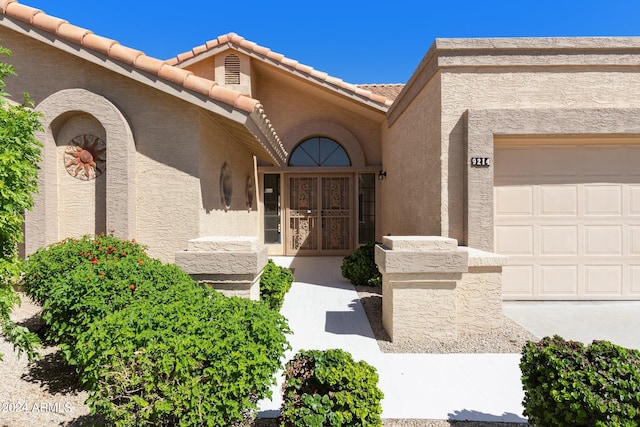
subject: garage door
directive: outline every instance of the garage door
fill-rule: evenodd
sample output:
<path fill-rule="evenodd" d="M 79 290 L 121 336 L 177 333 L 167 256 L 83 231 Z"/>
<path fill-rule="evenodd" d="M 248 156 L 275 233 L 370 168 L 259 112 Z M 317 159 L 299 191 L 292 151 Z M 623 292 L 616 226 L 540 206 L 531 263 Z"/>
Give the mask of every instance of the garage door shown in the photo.
<path fill-rule="evenodd" d="M 583 300 L 614 299 L 640 299 L 640 146 L 639 141 L 609 141 L 575 140 L 555 141 L 546 139 L 537 141 L 508 140 L 496 141 L 495 154 L 494 212 L 495 216 L 495 251 L 509 256 L 510 261 L 503 271 L 503 295 L 505 299 L 579 299 Z"/>

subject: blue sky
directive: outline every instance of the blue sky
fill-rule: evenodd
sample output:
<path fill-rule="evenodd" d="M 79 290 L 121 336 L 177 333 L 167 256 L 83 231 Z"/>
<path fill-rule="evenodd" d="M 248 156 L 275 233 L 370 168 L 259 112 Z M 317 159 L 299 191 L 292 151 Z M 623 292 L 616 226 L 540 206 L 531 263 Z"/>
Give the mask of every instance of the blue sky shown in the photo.
<path fill-rule="evenodd" d="M 438 0 L 338 1 L 334 0 L 314 1 L 245 0 L 215 1 L 186 0 L 178 1 L 139 0 L 123 1 L 21 0 L 20 3 L 35 7 L 53 15 L 161 59 L 166 59 L 228 32 L 234 32 L 265 47 L 351 83 L 405 83 L 436 38 L 463 37 L 626 36 L 640 36 L 640 0 L 585 0 L 581 1 L 545 0 L 484 0 Z"/>

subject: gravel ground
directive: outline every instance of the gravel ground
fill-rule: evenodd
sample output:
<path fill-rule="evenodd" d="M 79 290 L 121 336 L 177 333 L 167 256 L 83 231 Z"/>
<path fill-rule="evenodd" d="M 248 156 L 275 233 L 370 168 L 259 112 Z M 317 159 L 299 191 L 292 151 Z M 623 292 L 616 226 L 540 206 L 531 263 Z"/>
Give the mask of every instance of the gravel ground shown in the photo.
<path fill-rule="evenodd" d="M 471 335 L 462 335 L 455 339 L 405 344 L 392 343 L 382 325 L 382 302 L 381 289 L 364 286 L 357 286 L 356 289 L 364 308 L 381 351 L 387 353 L 520 353 L 527 340 L 538 341 L 536 337 L 509 318 L 503 315 L 502 328 L 490 333 Z"/>
<path fill-rule="evenodd" d="M 79 387 L 76 372 L 64 363 L 58 346 L 46 346 L 40 350 L 41 358 L 30 363 L 25 356 L 18 357 L 11 344 L 0 336 L 0 351 L 3 355 L 3 360 L 0 364 L 0 427 L 94 426 L 100 424 L 99 419 L 89 415 L 89 408 L 83 403 L 89 395 Z M 16 322 L 33 330 L 39 328 L 39 307 L 22 296 L 22 305 L 14 309 L 11 317 Z"/>
<path fill-rule="evenodd" d="M 18 358 L 11 345 L 0 336 L 0 352 L 5 356 L 0 365 L 0 427 L 41 427 L 60 426 L 75 427 L 104 425 L 100 418 L 90 415 L 88 406 L 83 403 L 89 395 L 80 388 L 75 372 L 64 364 L 58 347 L 49 345 L 40 350 L 42 356 L 39 360 L 29 363 L 25 356 Z M 356 287 L 382 352 L 475 353 L 518 353 L 527 339 L 535 340 L 535 337 L 506 317 L 503 328 L 493 333 L 474 337 L 464 337 L 446 342 L 432 342 L 419 345 L 401 346 L 391 343 L 381 324 L 381 290 L 368 287 Z M 441 420 L 385 419 L 382 425 L 392 427 L 523 427 L 527 424 L 512 423 L 453 421 Z M 13 320 L 35 331 L 39 326 L 39 307 L 22 296 L 22 305 L 16 308 L 12 314 Z M 261 427 L 272 427 L 278 425 L 274 419 L 258 419 L 253 425 Z"/>

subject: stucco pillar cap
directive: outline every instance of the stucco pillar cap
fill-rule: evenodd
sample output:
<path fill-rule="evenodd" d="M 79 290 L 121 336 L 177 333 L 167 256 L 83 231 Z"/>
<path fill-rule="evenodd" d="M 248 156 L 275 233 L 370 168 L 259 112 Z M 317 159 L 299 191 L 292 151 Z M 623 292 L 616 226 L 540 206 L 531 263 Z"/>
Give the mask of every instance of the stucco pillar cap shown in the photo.
<path fill-rule="evenodd" d="M 385 236 L 382 241 L 383 245 L 392 250 L 397 251 L 409 251 L 413 252 L 436 251 L 452 251 L 458 249 L 458 243 L 456 239 L 439 236 Z"/>
<path fill-rule="evenodd" d="M 210 236 L 188 240 L 187 251 L 208 252 L 255 252 L 259 250 L 258 238 L 247 236 Z"/>

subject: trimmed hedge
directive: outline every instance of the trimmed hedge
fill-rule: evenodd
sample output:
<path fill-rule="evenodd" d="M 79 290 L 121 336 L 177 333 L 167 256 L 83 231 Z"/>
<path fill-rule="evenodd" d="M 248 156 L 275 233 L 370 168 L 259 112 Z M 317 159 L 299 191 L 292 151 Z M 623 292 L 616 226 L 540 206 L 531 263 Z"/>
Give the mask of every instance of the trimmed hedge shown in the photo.
<path fill-rule="evenodd" d="M 382 277 L 375 262 L 375 248 L 376 242 L 372 242 L 360 247 L 352 254 L 343 258 L 341 269 L 342 276 L 350 280 L 353 285 L 359 285 L 380 286 L 382 282 Z"/>
<path fill-rule="evenodd" d="M 282 306 L 286 293 L 289 291 L 294 280 L 294 277 L 290 269 L 278 266 L 274 263 L 272 259 L 269 259 L 260 278 L 260 299 L 268 305 L 272 310 L 279 311 Z"/>
<path fill-rule="evenodd" d="M 339 349 L 323 350 L 300 351 L 285 367 L 285 382 L 283 386 L 284 399 L 281 411 L 281 426 L 319 427 L 324 426 L 381 426 L 381 401 L 383 394 L 378 387 L 378 374 L 374 367 L 363 361 L 355 362 L 349 353 Z"/>
<path fill-rule="evenodd" d="M 24 282 L 27 294 L 43 305 L 43 317 L 49 338 L 61 344 L 67 362 L 77 366 L 81 381 L 89 391 L 88 403 L 93 411 L 102 414 L 112 426 L 228 426 L 246 422 L 255 412 L 257 400 L 268 396 L 285 351 L 290 348 L 285 335 L 290 332 L 284 318 L 265 304 L 239 298 L 228 298 L 210 288 L 203 288 L 176 266 L 148 257 L 141 246 L 109 236 L 86 236 L 79 239 L 70 239 L 37 252 L 27 259 Z"/>
<path fill-rule="evenodd" d="M 594 341 L 588 347 L 579 342 L 567 341 L 556 335 L 552 338 L 546 337 L 539 342 L 528 342 L 524 345 L 520 366 L 525 397 L 523 403 L 530 424 L 540 426 L 640 426 L 640 351 L 623 348 L 606 341 Z"/>

